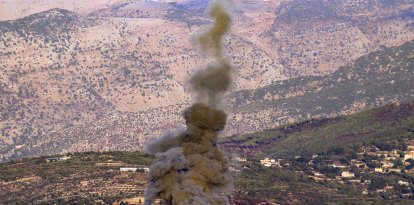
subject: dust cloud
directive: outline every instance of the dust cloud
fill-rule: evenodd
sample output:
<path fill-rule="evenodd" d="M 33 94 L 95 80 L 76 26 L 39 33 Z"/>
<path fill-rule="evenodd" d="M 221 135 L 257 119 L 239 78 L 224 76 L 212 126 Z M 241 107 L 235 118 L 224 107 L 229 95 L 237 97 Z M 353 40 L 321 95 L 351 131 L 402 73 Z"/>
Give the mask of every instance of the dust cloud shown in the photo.
<path fill-rule="evenodd" d="M 218 108 L 223 96 L 229 88 L 232 82 L 232 68 L 222 52 L 222 46 L 223 36 L 230 30 L 231 18 L 227 10 L 228 2 L 223 0 L 216 0 L 210 5 L 209 16 L 214 19 L 214 25 L 196 38 L 195 43 L 204 53 L 213 55 L 215 61 L 193 75 L 190 81 L 191 88 L 195 96 L 195 102 L 182 113 L 187 126 L 186 130 L 176 133 L 168 133 L 161 137 L 149 140 L 146 144 L 145 152 L 156 155 L 157 159 L 151 166 L 149 186 L 145 193 L 145 205 L 150 205 L 159 196 L 166 204 L 179 205 L 223 205 L 227 203 L 228 197 L 233 188 L 232 181 L 229 171 L 229 160 L 220 150 L 217 145 L 218 133 L 225 128 L 227 116 L 225 112 Z"/>

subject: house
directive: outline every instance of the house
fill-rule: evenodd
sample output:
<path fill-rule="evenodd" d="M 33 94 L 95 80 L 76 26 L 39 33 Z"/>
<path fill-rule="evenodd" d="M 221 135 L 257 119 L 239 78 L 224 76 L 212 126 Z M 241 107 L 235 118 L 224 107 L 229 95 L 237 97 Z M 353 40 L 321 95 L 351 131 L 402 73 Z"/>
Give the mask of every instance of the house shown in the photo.
<path fill-rule="evenodd" d="M 409 182 L 404 182 L 406 181 L 399 180 L 398 183 L 400 185 L 409 186 Z"/>
<path fill-rule="evenodd" d="M 263 166 L 268 167 L 281 167 L 280 162 L 280 160 L 277 161 L 274 159 L 265 158 L 265 159 L 260 160 L 260 162 Z"/>
<path fill-rule="evenodd" d="M 347 171 L 343 171 L 345 172 L 342 172 L 341 177 L 346 178 L 351 178 L 355 177 L 355 174 Z"/>
<path fill-rule="evenodd" d="M 412 174 L 414 174 L 414 169 L 409 169 L 411 170 L 406 170 L 405 173 Z"/>
<path fill-rule="evenodd" d="M 385 173 L 385 170 L 382 168 L 376 168 L 375 167 L 374 172 L 382 173 Z"/>
<path fill-rule="evenodd" d="M 382 168 L 383 168 L 385 169 L 390 168 L 394 166 L 394 164 L 388 161 L 386 161 L 382 163 Z"/>
<path fill-rule="evenodd" d="M 404 161 L 408 160 L 409 159 L 414 159 L 414 150 L 410 151 L 409 151 L 405 153 L 404 157 Z"/>
<path fill-rule="evenodd" d="M 367 185 L 371 184 L 371 180 L 364 180 L 363 184 L 364 183 L 366 185 Z"/>
<path fill-rule="evenodd" d="M 135 172 L 139 169 L 137 168 L 120 168 L 120 171 L 123 172 Z"/>
<path fill-rule="evenodd" d="M 406 198 L 411 197 L 414 195 L 411 193 L 406 193 L 401 195 L 404 197 L 408 197 Z"/>
<path fill-rule="evenodd" d="M 401 169 L 393 168 L 389 169 L 388 168 L 388 172 L 390 172 L 401 173 Z"/>
<path fill-rule="evenodd" d="M 344 169 L 348 166 L 342 164 L 338 161 L 336 161 L 330 164 L 327 165 L 333 167 L 335 168 Z"/>

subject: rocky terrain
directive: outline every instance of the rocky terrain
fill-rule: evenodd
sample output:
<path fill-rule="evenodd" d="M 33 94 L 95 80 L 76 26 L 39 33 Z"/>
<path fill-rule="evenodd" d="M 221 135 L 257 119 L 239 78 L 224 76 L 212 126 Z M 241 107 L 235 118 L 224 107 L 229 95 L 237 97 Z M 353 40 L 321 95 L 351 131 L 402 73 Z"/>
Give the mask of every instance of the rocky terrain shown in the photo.
<path fill-rule="evenodd" d="M 140 149 L 146 138 L 156 136 L 184 125 L 179 116 L 191 100 L 186 82 L 195 69 L 208 62 L 192 47 L 191 38 L 211 21 L 204 16 L 206 1 L 90 1 L 86 4 L 76 5 L 71 1 L 35 1 L 31 4 L 4 0 L 0 2 L 0 54 L 0 158 L 4 160 L 26 156 L 72 151 L 128 149 Z M 228 98 L 227 108 L 231 113 L 227 135 L 262 129 L 286 122 L 291 122 L 317 116 L 334 116 L 341 113 L 348 113 L 398 100 L 412 99 L 412 43 L 404 44 L 414 39 L 413 6 L 412 1 L 378 1 L 370 0 L 348 1 L 269 1 L 235 0 L 233 33 L 227 38 L 225 49 L 236 68 L 233 92 Z"/>

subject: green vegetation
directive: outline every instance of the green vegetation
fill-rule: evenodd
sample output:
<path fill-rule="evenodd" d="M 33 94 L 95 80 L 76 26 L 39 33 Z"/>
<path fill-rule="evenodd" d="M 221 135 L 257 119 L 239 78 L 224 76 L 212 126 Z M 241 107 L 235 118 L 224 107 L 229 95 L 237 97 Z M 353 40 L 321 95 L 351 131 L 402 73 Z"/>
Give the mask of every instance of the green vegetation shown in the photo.
<path fill-rule="evenodd" d="M 143 190 L 146 186 L 147 180 L 146 174 L 141 172 L 120 174 L 119 167 L 134 167 L 147 166 L 152 163 L 155 157 L 138 152 L 128 152 L 114 151 L 112 152 L 91 152 L 67 154 L 67 159 L 60 161 L 50 161 L 50 159 L 59 158 L 62 156 L 30 158 L 20 160 L 16 160 L 0 164 L 0 204 L 75 204 L 109 204 L 127 198 L 143 195 Z M 16 187 L 16 190 L 10 189 L 10 187 Z"/>
<path fill-rule="evenodd" d="M 238 147 L 244 147 L 252 149 L 257 148 L 263 151 L 264 155 L 279 157 L 292 157 L 295 155 L 311 155 L 325 152 L 346 146 L 351 147 L 374 143 L 379 143 L 383 141 L 410 138 L 414 138 L 414 132 L 409 130 L 414 127 L 414 102 L 398 105 L 391 105 L 362 112 L 352 115 L 338 118 L 310 120 L 290 125 L 282 126 L 273 129 L 221 139 L 223 146 L 230 144 L 237 144 Z"/>

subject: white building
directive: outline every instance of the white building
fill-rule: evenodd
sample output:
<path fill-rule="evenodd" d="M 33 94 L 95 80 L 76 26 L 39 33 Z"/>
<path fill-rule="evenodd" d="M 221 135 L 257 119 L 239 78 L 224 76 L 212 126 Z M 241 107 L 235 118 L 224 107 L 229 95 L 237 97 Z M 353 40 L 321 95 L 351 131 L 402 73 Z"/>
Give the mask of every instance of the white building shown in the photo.
<path fill-rule="evenodd" d="M 341 176 L 344 178 L 351 178 L 355 177 L 355 174 L 347 171 L 343 171 L 345 172 L 342 172 Z"/>
<path fill-rule="evenodd" d="M 375 167 L 374 172 L 382 173 L 385 173 L 385 170 L 382 168 L 376 168 Z"/>
<path fill-rule="evenodd" d="M 280 162 L 280 160 L 277 161 L 274 159 L 265 158 L 265 159 L 260 160 L 260 162 L 263 166 L 268 167 L 281 167 Z"/>
<path fill-rule="evenodd" d="M 120 168 L 120 171 L 123 172 L 136 172 L 138 168 Z"/>
<path fill-rule="evenodd" d="M 409 182 L 404 182 L 406 181 L 399 180 L 398 183 L 400 185 L 409 186 Z"/>

